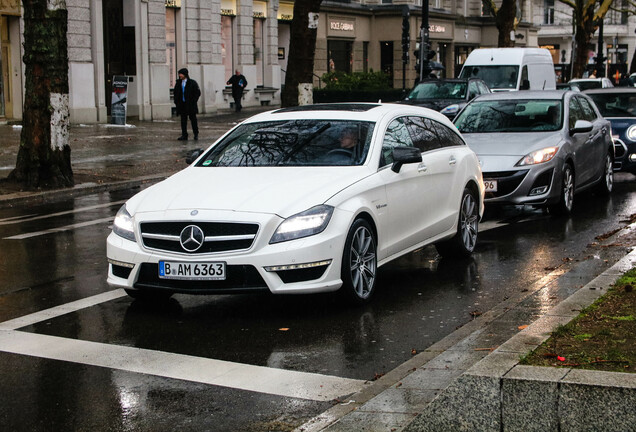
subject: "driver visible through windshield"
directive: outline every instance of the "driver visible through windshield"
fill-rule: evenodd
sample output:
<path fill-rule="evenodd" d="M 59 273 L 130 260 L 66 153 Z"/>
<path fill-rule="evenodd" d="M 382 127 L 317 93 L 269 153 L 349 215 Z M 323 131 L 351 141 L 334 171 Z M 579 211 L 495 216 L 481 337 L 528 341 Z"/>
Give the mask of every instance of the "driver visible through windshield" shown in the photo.
<path fill-rule="evenodd" d="M 204 167 L 258 167 L 281 166 L 354 166 L 363 164 L 368 154 L 374 124 L 370 122 L 358 121 L 324 120 L 292 120 L 290 121 L 250 123 L 241 125 L 213 147 L 196 165 Z M 347 145 L 342 144 L 346 141 Z"/>

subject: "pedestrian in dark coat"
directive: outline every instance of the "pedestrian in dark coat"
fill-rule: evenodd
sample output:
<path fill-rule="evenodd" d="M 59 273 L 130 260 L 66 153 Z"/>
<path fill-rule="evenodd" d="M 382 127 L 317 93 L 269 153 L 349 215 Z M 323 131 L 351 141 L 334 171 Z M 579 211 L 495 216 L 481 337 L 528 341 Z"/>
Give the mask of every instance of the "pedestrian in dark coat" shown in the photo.
<path fill-rule="evenodd" d="M 198 141 L 198 136 L 199 132 L 197 119 L 198 107 L 197 103 L 201 93 L 198 83 L 189 77 L 188 69 L 184 68 L 178 71 L 179 78 L 174 88 L 174 100 L 176 107 L 177 114 L 181 116 L 181 126 L 182 134 L 177 140 L 188 140 L 187 125 L 187 121 L 189 117 L 191 123 L 194 139 Z"/>
<path fill-rule="evenodd" d="M 240 112 L 242 108 L 241 102 L 244 89 L 247 85 L 247 81 L 245 77 L 241 74 L 239 70 L 237 69 L 232 77 L 228 80 L 226 84 L 232 86 L 232 94 L 235 104 L 235 108 L 236 112 Z"/>

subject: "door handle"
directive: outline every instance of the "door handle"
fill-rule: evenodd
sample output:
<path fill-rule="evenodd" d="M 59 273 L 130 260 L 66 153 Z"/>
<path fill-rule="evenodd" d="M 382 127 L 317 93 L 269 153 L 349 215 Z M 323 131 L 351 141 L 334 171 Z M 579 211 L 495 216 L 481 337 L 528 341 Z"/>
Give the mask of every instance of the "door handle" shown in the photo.
<path fill-rule="evenodd" d="M 457 161 L 454 156 L 451 156 L 449 160 L 449 165 L 455 165 Z"/>
<path fill-rule="evenodd" d="M 418 172 L 425 172 L 427 171 L 427 167 L 424 163 L 420 163 L 418 166 Z"/>

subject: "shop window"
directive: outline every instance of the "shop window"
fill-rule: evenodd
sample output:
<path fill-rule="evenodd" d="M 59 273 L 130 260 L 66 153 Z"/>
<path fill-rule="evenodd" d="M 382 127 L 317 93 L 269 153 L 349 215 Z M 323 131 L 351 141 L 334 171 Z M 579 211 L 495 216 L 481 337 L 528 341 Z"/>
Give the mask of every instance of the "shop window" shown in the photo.
<path fill-rule="evenodd" d="M 352 73 L 353 55 L 353 51 L 352 49 L 353 43 L 349 41 L 333 40 L 328 40 L 328 62 L 327 67 L 329 72 L 340 71 L 347 73 Z"/>
<path fill-rule="evenodd" d="M 224 66 L 226 80 L 234 74 L 233 43 L 234 43 L 233 32 L 233 16 L 221 16 L 221 46 L 222 62 Z"/>
<path fill-rule="evenodd" d="M 256 85 L 263 87 L 264 68 L 265 64 L 264 59 L 265 46 L 264 41 L 264 37 L 265 19 L 253 19 L 254 39 L 254 63 L 256 67 Z"/>

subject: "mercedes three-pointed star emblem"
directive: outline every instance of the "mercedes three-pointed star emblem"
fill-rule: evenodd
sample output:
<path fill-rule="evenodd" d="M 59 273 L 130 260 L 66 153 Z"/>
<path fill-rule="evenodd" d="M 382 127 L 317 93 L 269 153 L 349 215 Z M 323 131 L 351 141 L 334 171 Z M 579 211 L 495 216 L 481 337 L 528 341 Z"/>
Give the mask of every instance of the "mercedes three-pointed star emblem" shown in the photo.
<path fill-rule="evenodd" d="M 180 237 L 180 242 L 183 249 L 188 252 L 194 252 L 200 248 L 204 242 L 205 237 L 203 231 L 198 226 L 194 225 L 189 225 L 184 228 L 181 232 Z"/>

